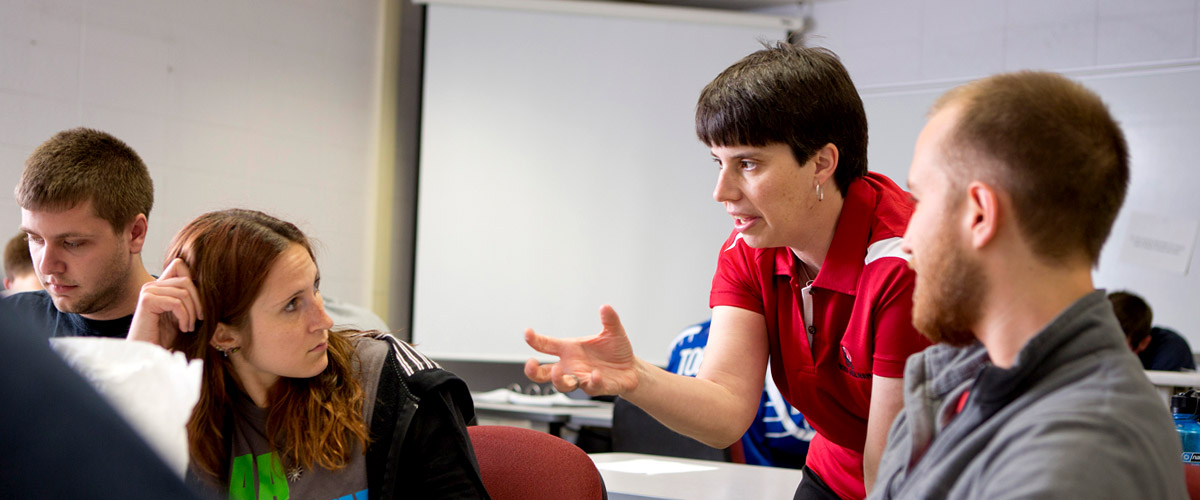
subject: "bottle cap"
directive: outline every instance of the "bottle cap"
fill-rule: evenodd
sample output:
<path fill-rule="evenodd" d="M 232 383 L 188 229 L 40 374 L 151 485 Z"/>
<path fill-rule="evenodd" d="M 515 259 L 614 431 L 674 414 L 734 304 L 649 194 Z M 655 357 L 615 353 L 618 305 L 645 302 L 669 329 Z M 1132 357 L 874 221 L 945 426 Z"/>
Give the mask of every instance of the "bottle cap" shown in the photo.
<path fill-rule="evenodd" d="M 1171 397 L 1171 410 L 1173 414 L 1193 415 L 1197 413 L 1198 406 L 1200 406 L 1200 401 L 1195 390 L 1190 390 Z"/>

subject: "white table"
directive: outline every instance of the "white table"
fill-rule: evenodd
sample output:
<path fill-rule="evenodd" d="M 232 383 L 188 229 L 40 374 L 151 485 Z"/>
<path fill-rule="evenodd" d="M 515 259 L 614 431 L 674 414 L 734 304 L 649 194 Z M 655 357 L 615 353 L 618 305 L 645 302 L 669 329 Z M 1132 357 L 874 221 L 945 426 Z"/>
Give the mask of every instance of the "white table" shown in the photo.
<path fill-rule="evenodd" d="M 598 427 L 612 427 L 612 403 L 596 401 L 594 406 L 581 407 L 561 406 L 538 406 L 501 403 L 475 402 L 476 414 L 481 418 L 491 417 L 504 419 L 527 420 L 531 422 L 547 424 L 549 433 L 561 437 L 561 428 L 567 424 Z"/>
<path fill-rule="evenodd" d="M 597 453 L 589 455 L 598 467 L 616 462 L 644 459 L 681 464 L 697 465 L 716 468 L 712 470 L 654 474 L 612 471 L 600 469 L 610 500 L 670 499 L 675 500 L 780 499 L 791 499 L 802 478 L 801 470 L 659 456 L 633 453 Z"/>
<path fill-rule="evenodd" d="M 1170 397 L 1179 392 L 1182 392 L 1192 388 L 1200 388 L 1200 373 L 1192 372 L 1157 371 L 1149 370 L 1144 372 L 1154 385 L 1169 407 L 1170 401 Z"/>

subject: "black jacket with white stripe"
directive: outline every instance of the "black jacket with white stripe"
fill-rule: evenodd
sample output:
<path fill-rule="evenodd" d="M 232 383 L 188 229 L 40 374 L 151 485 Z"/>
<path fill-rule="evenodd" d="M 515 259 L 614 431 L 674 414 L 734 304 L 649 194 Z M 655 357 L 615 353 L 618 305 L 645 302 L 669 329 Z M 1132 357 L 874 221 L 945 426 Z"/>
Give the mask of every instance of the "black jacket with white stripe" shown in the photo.
<path fill-rule="evenodd" d="M 379 378 L 370 425 L 370 443 L 367 449 L 368 490 L 372 499 L 489 499 L 482 481 L 466 426 L 474 421 L 474 407 L 467 385 L 454 374 L 445 370 L 409 345 L 386 334 L 362 334 L 390 343 L 392 355 L 386 357 Z"/>

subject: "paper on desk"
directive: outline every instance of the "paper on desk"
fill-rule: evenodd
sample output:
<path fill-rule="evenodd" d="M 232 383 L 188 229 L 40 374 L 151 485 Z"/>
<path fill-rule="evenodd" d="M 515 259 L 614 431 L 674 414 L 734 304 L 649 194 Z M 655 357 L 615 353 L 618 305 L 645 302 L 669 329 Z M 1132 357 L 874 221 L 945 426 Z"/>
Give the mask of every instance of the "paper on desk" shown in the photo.
<path fill-rule="evenodd" d="M 548 407 L 588 407 L 599 406 L 595 401 L 573 399 L 561 393 L 557 393 L 549 395 L 530 395 L 518 393 L 509 389 L 503 388 L 481 393 L 472 393 L 474 402 L 499 403 L 518 404 L 522 405 Z"/>
<path fill-rule="evenodd" d="M 652 459 L 634 459 L 630 460 L 612 462 L 596 463 L 596 467 L 601 470 L 648 475 L 694 472 L 716 470 L 716 467 L 664 460 Z"/>

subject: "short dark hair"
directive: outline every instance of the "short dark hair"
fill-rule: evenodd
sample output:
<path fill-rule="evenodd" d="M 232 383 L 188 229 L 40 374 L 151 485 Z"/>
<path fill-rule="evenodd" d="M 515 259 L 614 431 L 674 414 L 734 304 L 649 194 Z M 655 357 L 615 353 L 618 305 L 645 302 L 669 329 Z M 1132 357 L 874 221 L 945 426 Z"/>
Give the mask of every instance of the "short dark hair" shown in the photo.
<path fill-rule="evenodd" d="M 952 106 L 960 107 L 957 121 L 946 146 L 947 157 L 956 159 L 959 169 L 949 175 L 952 182 L 966 182 L 968 174 L 1000 186 L 1012 197 L 1017 225 L 1037 254 L 1053 262 L 1062 262 L 1083 256 L 1095 265 L 1125 196 L 1129 180 L 1128 148 L 1121 130 L 1098 95 L 1076 82 L 1056 73 L 1024 71 L 997 75 L 968 83 L 943 94 L 932 111 Z"/>
<path fill-rule="evenodd" d="M 20 232 L 6 243 L 3 253 L 3 265 L 5 276 L 11 279 L 19 275 L 30 273 L 34 272 L 32 260 L 25 234 Z"/>
<path fill-rule="evenodd" d="M 109 222 L 116 231 L 122 230 L 140 214 L 149 217 L 153 202 L 153 184 L 145 164 L 133 149 L 111 134 L 83 127 L 60 132 L 36 148 L 27 160 L 15 193 L 18 204 L 26 210 L 53 211 L 69 210 L 82 203 L 91 201 L 97 216 Z"/>
<path fill-rule="evenodd" d="M 1138 346 L 1150 333 L 1152 328 L 1153 314 L 1151 309 L 1141 297 L 1128 291 L 1118 291 L 1109 294 L 1108 299 L 1111 303 L 1115 314 L 1128 341 L 1131 346 Z"/>
<path fill-rule="evenodd" d="M 781 42 L 748 55 L 722 72 L 702 90 L 696 109 L 696 132 L 701 141 L 710 146 L 764 146 L 770 143 L 783 143 L 790 147 L 798 162 L 805 163 L 822 147 L 832 142 L 839 150 L 839 162 L 833 178 L 839 190 L 844 195 L 850 183 L 866 174 L 868 137 L 866 116 L 862 101 L 847 71 L 835 54 L 827 49 L 800 47 Z"/>

